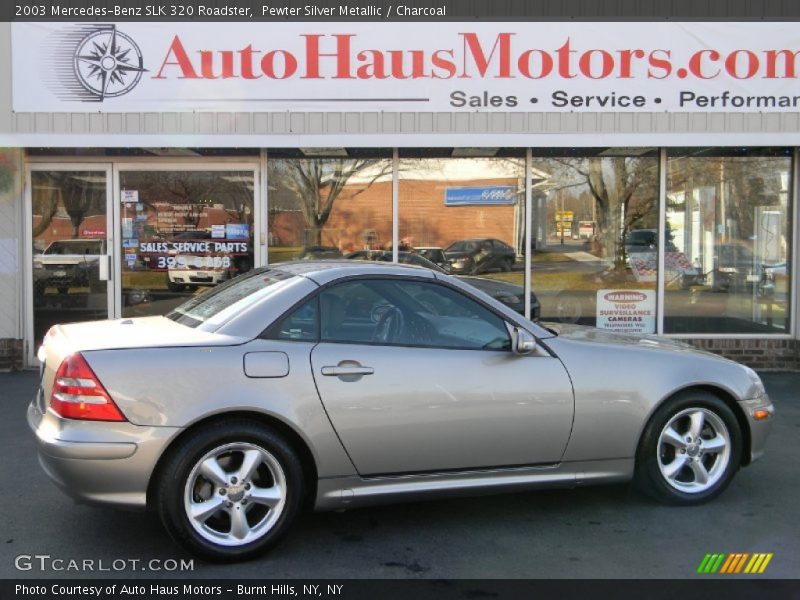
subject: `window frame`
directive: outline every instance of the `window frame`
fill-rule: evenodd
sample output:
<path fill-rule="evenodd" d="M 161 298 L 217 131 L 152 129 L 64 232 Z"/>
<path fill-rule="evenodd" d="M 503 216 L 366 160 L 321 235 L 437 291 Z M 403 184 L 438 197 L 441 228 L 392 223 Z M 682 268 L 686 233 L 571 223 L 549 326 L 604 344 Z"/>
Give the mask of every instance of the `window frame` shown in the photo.
<path fill-rule="evenodd" d="M 272 341 L 298 343 L 322 343 L 348 345 L 361 345 L 383 347 L 432 349 L 439 349 L 459 351 L 502 352 L 513 354 L 513 342 L 510 329 L 520 325 L 510 321 L 506 316 L 470 293 L 441 279 L 436 278 L 386 274 L 380 275 L 367 275 L 361 274 L 340 278 L 322 285 L 311 293 L 296 303 L 289 309 L 280 315 L 262 331 L 258 338 Z M 508 348 L 477 348 L 434 345 L 404 344 L 388 344 L 370 341 L 350 341 L 328 340 L 322 339 L 322 320 L 320 296 L 325 291 L 342 284 L 363 280 L 374 281 L 394 281 L 420 283 L 426 283 L 445 288 L 464 296 L 499 319 L 503 323 L 505 332 L 508 337 Z M 275 335 L 280 324 L 293 313 L 312 299 L 316 301 L 317 307 L 316 322 L 317 340 L 295 340 L 279 338 Z"/>

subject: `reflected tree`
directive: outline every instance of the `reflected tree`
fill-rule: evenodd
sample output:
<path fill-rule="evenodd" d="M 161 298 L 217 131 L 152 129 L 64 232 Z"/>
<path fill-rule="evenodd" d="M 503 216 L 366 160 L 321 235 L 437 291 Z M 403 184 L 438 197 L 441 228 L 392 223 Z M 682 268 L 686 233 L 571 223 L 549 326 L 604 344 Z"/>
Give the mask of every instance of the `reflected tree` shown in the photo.
<path fill-rule="evenodd" d="M 307 227 L 306 246 L 322 246 L 322 232 L 336 203 L 347 187 L 347 197 L 352 198 L 364 192 L 374 183 L 391 172 L 391 161 L 384 159 L 340 159 L 275 159 L 270 161 L 270 187 L 281 188 L 296 198 Z"/>
<path fill-rule="evenodd" d="M 625 242 L 628 232 L 633 229 L 657 227 L 658 194 L 657 159 L 637 156 L 591 157 L 550 159 L 556 185 L 552 187 L 553 191 L 577 196 L 588 193 L 593 203 L 596 226 L 593 252 L 614 261 L 615 268 L 624 270 L 627 260 Z"/>

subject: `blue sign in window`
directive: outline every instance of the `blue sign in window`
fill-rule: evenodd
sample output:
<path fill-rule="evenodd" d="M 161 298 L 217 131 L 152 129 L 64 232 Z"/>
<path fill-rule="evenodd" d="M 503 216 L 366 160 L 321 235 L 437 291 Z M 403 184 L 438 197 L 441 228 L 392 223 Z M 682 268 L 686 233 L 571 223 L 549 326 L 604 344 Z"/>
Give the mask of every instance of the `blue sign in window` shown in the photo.
<path fill-rule="evenodd" d="M 514 205 L 516 198 L 516 186 L 477 186 L 475 187 L 449 187 L 445 189 L 445 206 L 451 206 L 480 205 Z"/>
<path fill-rule="evenodd" d="M 237 224 L 229 223 L 225 225 L 225 237 L 230 240 L 249 240 L 249 224 Z"/>

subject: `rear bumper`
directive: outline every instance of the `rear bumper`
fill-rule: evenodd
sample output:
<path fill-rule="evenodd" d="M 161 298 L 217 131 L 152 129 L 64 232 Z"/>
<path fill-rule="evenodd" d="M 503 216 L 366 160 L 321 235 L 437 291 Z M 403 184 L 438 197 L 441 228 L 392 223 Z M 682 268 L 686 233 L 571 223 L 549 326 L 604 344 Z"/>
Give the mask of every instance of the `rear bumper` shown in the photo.
<path fill-rule="evenodd" d="M 147 490 L 153 470 L 168 444 L 181 429 L 170 427 L 140 427 L 127 422 L 121 423 L 66 420 L 48 411 L 43 413 L 35 401 L 28 407 L 27 420 L 36 437 L 39 453 L 39 462 L 50 479 L 69 496 L 81 503 L 112 505 L 131 508 L 145 508 L 147 500 Z"/>

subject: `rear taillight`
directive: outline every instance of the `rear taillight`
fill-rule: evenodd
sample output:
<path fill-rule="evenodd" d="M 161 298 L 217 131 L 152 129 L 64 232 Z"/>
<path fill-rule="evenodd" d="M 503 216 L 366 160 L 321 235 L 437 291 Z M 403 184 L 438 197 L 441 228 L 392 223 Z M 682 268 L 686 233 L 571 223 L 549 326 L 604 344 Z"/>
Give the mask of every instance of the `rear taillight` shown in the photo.
<path fill-rule="evenodd" d="M 80 353 L 74 353 L 63 360 L 57 371 L 54 382 L 49 406 L 60 416 L 71 419 L 109 421 L 125 421 L 125 418 L 114 403 L 101 383 L 84 358 Z"/>

